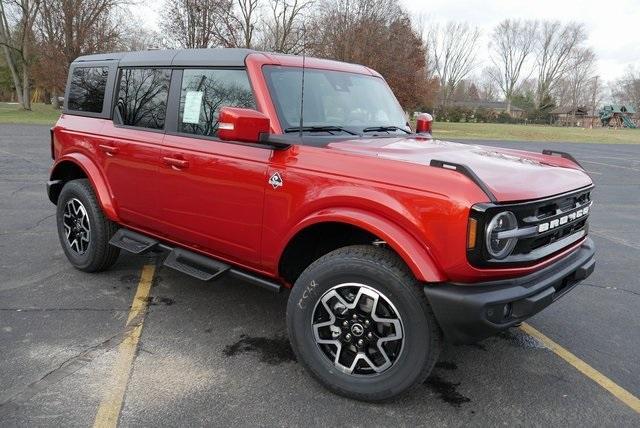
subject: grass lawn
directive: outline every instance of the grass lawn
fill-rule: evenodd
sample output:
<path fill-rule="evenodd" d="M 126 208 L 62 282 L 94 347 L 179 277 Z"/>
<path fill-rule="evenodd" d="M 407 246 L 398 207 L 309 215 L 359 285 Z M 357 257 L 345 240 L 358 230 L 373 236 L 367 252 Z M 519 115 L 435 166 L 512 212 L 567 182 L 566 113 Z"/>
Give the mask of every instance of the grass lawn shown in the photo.
<path fill-rule="evenodd" d="M 435 122 L 433 125 L 434 137 L 445 140 L 450 139 L 454 140 L 462 139 L 528 141 L 603 143 L 640 144 L 640 129 L 608 129 L 598 128 L 590 129 L 536 125 L 491 124 L 487 123 L 461 123 Z M 55 110 L 49 105 L 38 103 L 32 105 L 32 111 L 23 111 L 18 104 L 10 103 L 0 103 L 0 123 L 53 125 L 60 115 L 61 110 Z"/>
<path fill-rule="evenodd" d="M 433 122 L 433 134 L 435 138 L 446 140 L 451 139 L 505 140 L 524 141 L 571 142 L 596 143 L 607 143 L 640 144 L 640 129 L 629 129 L 625 128 L 619 129 L 600 128 L 588 129 L 573 127 L 561 127 L 538 125 L 522 125 L 502 124 Z"/>
<path fill-rule="evenodd" d="M 19 104 L 15 103 L 0 103 L 0 124 L 4 123 L 21 124 L 34 124 L 53 125 L 60 115 L 61 111 L 53 109 L 51 105 L 47 105 L 40 103 L 36 103 L 32 104 L 32 110 L 28 111 L 22 110 Z"/>

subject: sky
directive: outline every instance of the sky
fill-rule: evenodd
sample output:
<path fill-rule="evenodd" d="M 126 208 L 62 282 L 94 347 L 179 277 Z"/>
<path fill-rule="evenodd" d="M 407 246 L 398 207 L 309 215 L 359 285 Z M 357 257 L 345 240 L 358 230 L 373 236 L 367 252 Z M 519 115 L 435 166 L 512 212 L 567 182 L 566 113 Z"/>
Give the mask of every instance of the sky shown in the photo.
<path fill-rule="evenodd" d="M 633 65 L 640 70 L 640 0 L 580 0 L 437 0 L 399 0 L 414 17 L 421 17 L 427 23 L 445 23 L 449 21 L 466 21 L 472 25 L 478 26 L 482 35 L 479 43 L 478 60 L 488 62 L 488 38 L 494 26 L 503 19 L 510 18 L 571 21 L 585 23 L 589 36 L 588 45 L 593 48 L 597 56 L 597 72 L 604 81 L 613 81 L 623 76 L 627 65 Z M 157 30 L 158 11 L 158 2 L 144 2 L 134 7 L 133 14 L 148 27 Z"/>
<path fill-rule="evenodd" d="M 527 0 L 400 0 L 414 16 L 422 16 L 427 24 L 451 21 L 466 21 L 473 25 L 478 26 L 482 33 L 478 55 L 480 59 L 488 60 L 488 37 L 497 23 L 507 18 L 571 21 L 585 23 L 589 36 L 588 44 L 597 54 L 597 72 L 605 82 L 623 77 L 626 67 L 631 64 L 640 69 L 640 0 L 615 0 L 611 1 L 597 0 Z"/>

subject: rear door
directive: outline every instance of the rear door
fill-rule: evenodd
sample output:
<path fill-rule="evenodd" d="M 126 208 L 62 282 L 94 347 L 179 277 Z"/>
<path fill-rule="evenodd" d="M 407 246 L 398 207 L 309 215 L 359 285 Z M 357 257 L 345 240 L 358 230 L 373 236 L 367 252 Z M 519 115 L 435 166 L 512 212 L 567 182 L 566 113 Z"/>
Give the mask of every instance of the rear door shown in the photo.
<path fill-rule="evenodd" d="M 171 75 L 171 70 L 166 68 L 141 68 L 134 67 L 120 69 L 115 95 L 115 106 L 113 112 L 113 121 L 107 123 L 101 133 L 106 136 L 99 146 L 99 154 L 102 160 L 102 166 L 112 190 L 121 220 L 128 225 L 136 228 L 153 232 L 159 232 L 159 226 L 157 203 L 157 173 L 161 163 L 162 144 L 165 130 L 165 123 Z"/>
<path fill-rule="evenodd" d="M 172 83 L 171 105 L 176 107 L 175 113 L 169 113 L 175 122 L 165 137 L 158 183 L 160 187 L 159 206 L 165 235 L 176 241 L 225 259 L 254 267 L 258 267 L 264 194 L 267 184 L 267 163 L 272 153 L 271 149 L 258 145 L 223 142 L 217 138 L 217 119 L 220 108 L 224 106 L 255 108 L 255 102 L 246 72 L 242 69 L 193 69 L 175 70 Z"/>

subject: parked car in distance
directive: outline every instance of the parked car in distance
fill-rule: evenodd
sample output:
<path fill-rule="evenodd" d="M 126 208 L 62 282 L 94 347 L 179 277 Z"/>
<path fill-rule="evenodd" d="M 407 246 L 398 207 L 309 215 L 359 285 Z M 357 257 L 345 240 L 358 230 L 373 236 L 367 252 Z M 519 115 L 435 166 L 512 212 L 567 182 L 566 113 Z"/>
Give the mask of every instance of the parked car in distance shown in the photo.
<path fill-rule="evenodd" d="M 52 172 L 47 186 L 49 199 L 57 206 L 57 226 L 62 247 L 72 266 L 90 273 L 110 268 L 122 249 L 134 253 L 163 252 L 165 265 L 205 281 L 233 277 L 275 291 L 290 289 L 286 318 L 292 348 L 307 371 L 334 392 L 362 400 L 377 401 L 396 396 L 425 380 L 436 363 L 444 339 L 456 343 L 472 343 L 522 322 L 569 292 L 593 271 L 595 248 L 587 233 L 593 183 L 575 159 L 563 152 L 535 153 L 434 140 L 430 135 L 431 117 L 419 116 L 416 133 L 409 128 L 404 112 L 383 78 L 368 67 L 326 60 L 235 49 L 206 49 L 113 53 L 79 57 L 70 66 L 63 113 L 51 132 Z"/>

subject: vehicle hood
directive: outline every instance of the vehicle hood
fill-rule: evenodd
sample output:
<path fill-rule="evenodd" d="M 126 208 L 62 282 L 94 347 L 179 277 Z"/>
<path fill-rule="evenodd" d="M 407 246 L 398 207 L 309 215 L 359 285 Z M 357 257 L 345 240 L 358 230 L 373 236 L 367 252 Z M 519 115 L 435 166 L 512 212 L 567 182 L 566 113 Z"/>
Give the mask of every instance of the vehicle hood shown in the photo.
<path fill-rule="evenodd" d="M 570 160 L 559 157 L 518 150 L 497 148 L 486 146 L 451 142 L 418 137 L 404 137 L 402 138 L 378 138 L 350 140 L 331 143 L 327 148 L 342 151 L 428 166 L 432 160 L 461 164 L 472 170 L 489 189 L 499 202 L 505 202 L 538 199 L 567 192 L 590 185 L 592 181 L 582 168 Z M 452 175 L 459 173 L 451 170 Z"/>

